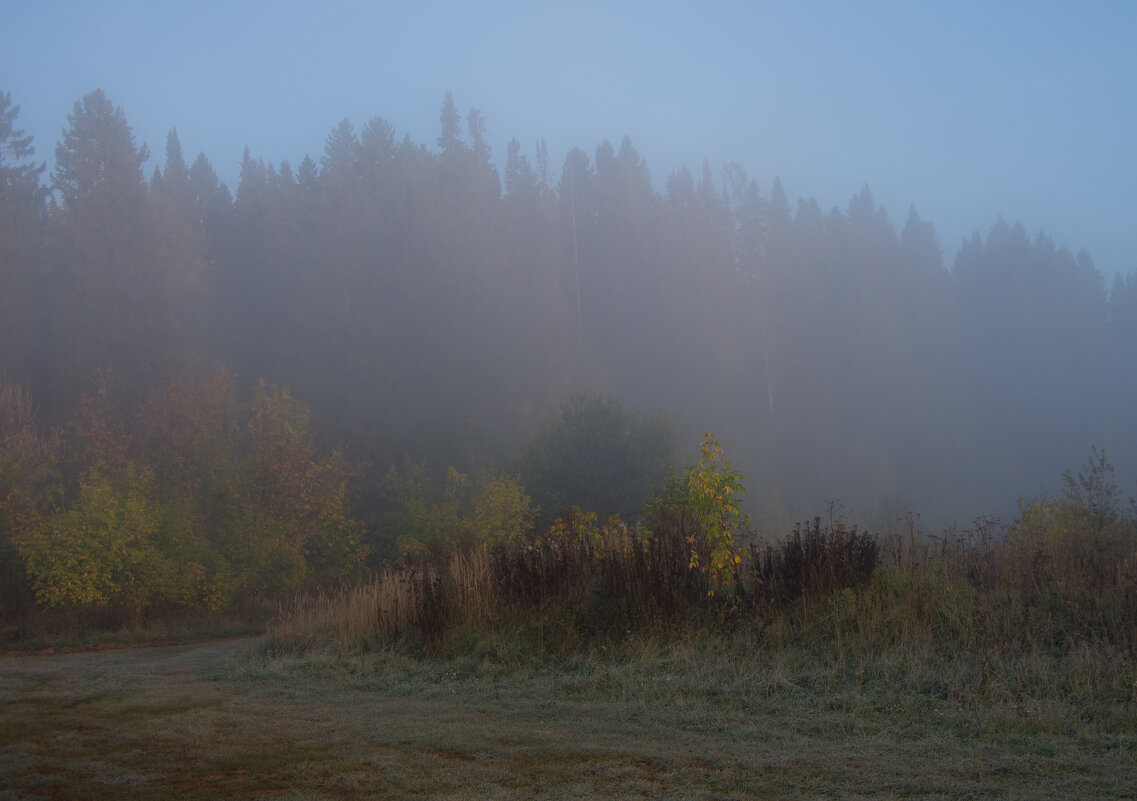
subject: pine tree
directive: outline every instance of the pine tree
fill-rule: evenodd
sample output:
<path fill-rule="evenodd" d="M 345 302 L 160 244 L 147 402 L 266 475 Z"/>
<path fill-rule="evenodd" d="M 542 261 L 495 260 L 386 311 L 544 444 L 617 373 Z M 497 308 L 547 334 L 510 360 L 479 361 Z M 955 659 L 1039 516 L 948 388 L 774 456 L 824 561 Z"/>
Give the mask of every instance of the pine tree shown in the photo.
<path fill-rule="evenodd" d="M 176 129 L 171 129 L 167 137 L 165 166 L 161 174 L 160 192 L 173 200 L 179 209 L 186 214 L 192 214 L 194 206 L 193 190 L 190 179 L 190 174 L 183 156 L 180 142 Z"/>
<path fill-rule="evenodd" d="M 99 89 L 77 102 L 57 147 L 53 186 L 63 201 L 57 221 L 51 328 L 55 358 L 53 391 L 39 394 L 46 408 L 65 415 L 96 369 L 113 369 L 120 402 L 130 407 L 148 387 L 178 370 L 187 355 L 178 348 L 174 307 L 191 305 L 179 290 L 195 281 L 186 274 L 197 257 L 190 237 L 148 195 L 141 168 L 148 155 L 145 146 L 135 146 L 133 133 L 121 108 L 115 107 Z"/>
<path fill-rule="evenodd" d="M 0 208 L 6 208 L 8 204 L 21 203 L 28 205 L 41 204 L 46 191 L 40 186 L 40 176 L 45 170 L 45 164 L 37 165 L 29 159 L 35 154 L 32 137 L 16 126 L 15 122 L 20 107 L 11 105 L 11 96 L 6 92 L 0 92 Z"/>
<path fill-rule="evenodd" d="M 19 377 L 38 393 L 40 389 L 39 377 L 49 365 L 43 352 L 43 313 L 50 302 L 45 293 L 42 258 L 44 201 L 47 192 L 39 182 L 45 168 L 31 160 L 35 152 L 31 137 L 15 125 L 19 107 L 11 105 L 10 95 L 0 91 L 0 379 Z"/>
<path fill-rule="evenodd" d="M 444 163 L 454 163 L 465 148 L 461 138 L 460 121 L 460 116 L 451 93 L 447 90 L 440 112 L 441 133 L 438 139 L 438 143 Z"/>
<path fill-rule="evenodd" d="M 62 198 L 64 209 L 73 211 L 90 199 L 105 206 L 107 212 L 116 215 L 137 213 L 144 193 L 142 166 L 150 155 L 146 146 L 135 146 L 133 133 L 121 108 L 115 107 L 101 90 L 97 89 L 75 103 L 74 110 L 67 118 L 69 124 L 55 150 L 56 168 L 53 174 L 52 185 Z"/>

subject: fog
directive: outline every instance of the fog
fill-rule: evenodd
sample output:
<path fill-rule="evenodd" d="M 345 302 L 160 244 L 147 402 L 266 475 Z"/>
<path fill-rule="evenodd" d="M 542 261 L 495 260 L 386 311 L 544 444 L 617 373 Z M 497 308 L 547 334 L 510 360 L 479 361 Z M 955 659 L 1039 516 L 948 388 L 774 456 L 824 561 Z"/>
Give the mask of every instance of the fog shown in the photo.
<path fill-rule="evenodd" d="M 1133 10 L 1086 7 L 1075 18 L 1039 9 L 865 7 L 713 5 L 697 13 L 679 5 L 463 10 L 440 4 L 397 10 L 345 5 L 209 7 L 187 19 L 140 4 L 88 11 L 49 2 L 12 11 L 0 39 L 4 126 L 0 126 L 0 377 L 30 390 L 45 426 L 64 427 L 84 395 L 108 380 L 119 408 L 133 410 L 163 381 L 196 382 L 230 369 L 247 395 L 262 376 L 309 404 L 322 443 L 347 450 L 375 470 L 424 462 L 436 471 L 502 466 L 574 395 L 612 396 L 646 415 L 669 415 L 686 449 L 713 430 L 750 484 L 749 509 L 760 525 L 781 526 L 822 512 L 832 500 L 875 525 L 915 511 L 932 527 L 1015 513 L 1016 498 L 1059 486 L 1061 475 L 1104 447 L 1127 496 L 1137 490 L 1137 258 L 1128 232 L 1137 207 L 1131 188 L 1137 120 Z"/>

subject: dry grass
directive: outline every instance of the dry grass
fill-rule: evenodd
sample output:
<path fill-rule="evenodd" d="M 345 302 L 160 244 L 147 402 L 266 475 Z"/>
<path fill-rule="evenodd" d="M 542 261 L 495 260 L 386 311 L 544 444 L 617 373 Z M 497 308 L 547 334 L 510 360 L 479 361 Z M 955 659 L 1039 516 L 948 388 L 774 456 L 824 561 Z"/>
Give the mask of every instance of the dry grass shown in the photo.
<path fill-rule="evenodd" d="M 429 562 L 407 562 L 386 570 L 362 585 L 300 596 L 284 607 L 268 629 L 271 651 L 282 654 L 332 647 L 350 651 L 372 648 L 412 636 L 432 644 L 453 630 L 471 626 L 494 627 L 517 625 L 541 628 L 570 648 L 613 634 L 667 628 L 736 626 L 797 599 L 857 586 L 869 580 L 877 563 L 877 541 L 837 522 L 823 528 L 819 519 L 809 526 L 795 528 L 793 536 L 777 547 L 741 549 L 739 565 L 716 575 L 702 567 L 712 562 L 706 536 L 689 520 L 669 518 L 642 536 L 623 527 L 605 529 L 598 536 L 586 533 L 491 548 L 482 542 L 462 548 L 438 548 Z"/>
<path fill-rule="evenodd" d="M 426 563 L 404 565 L 395 569 L 388 569 L 359 585 L 342 587 L 335 592 L 322 591 L 298 596 L 283 607 L 272 628 L 273 649 L 280 651 L 301 651 L 333 641 L 350 650 L 365 650 L 419 631 L 433 631 L 442 625 L 455 626 L 487 623 L 491 619 L 492 607 L 496 599 L 488 549 L 482 545 L 471 549 L 449 553 L 444 570 Z"/>
<path fill-rule="evenodd" d="M 433 562 L 404 564 L 387 570 L 364 585 L 294 599 L 269 626 L 270 650 L 279 655 L 324 650 L 367 651 L 410 640 L 432 649 L 455 631 L 471 628 L 490 632 L 519 627 L 552 644 L 547 652 L 561 656 L 632 633 L 705 631 L 731 634 L 760 632 L 769 648 L 828 639 L 864 654 L 898 646 L 1003 655 L 1102 653 L 1137 660 L 1137 523 L 1115 516 L 1095 522 L 1044 498 L 1025 506 L 1023 516 L 1010 527 L 982 519 L 971 529 L 927 538 L 916 527 L 871 538 L 836 522 L 812 521 L 775 546 L 744 548 L 738 570 L 713 576 L 691 563 L 708 564 L 706 541 L 683 521 L 671 521 L 643 535 L 609 530 L 602 539 L 584 536 L 491 549 L 482 544 L 459 550 L 438 550 Z"/>

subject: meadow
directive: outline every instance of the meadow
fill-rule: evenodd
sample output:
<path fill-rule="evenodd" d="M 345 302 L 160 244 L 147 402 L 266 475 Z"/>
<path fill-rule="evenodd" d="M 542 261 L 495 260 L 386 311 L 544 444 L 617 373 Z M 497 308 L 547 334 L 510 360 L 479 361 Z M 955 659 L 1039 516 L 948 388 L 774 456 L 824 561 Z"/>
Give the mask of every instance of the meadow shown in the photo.
<path fill-rule="evenodd" d="M 1133 667 L 1117 671 L 1091 654 L 1011 659 L 986 664 L 973 655 L 937 656 L 901 648 L 854 656 L 830 641 L 769 650 L 742 639 L 628 640 L 565 659 L 535 660 L 523 635 L 510 633 L 464 642 L 460 652 L 425 659 L 395 650 L 356 654 L 268 657 L 262 639 L 0 661 L 0 798 L 580 798 L 1132 798 L 1137 784 L 1137 705 L 1132 702 Z"/>

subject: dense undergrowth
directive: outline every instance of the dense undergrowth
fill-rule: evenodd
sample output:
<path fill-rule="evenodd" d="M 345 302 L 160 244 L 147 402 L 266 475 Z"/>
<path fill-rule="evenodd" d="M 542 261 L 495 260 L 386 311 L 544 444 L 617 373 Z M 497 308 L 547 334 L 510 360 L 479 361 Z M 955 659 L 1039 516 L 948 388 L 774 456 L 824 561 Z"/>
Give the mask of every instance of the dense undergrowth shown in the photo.
<path fill-rule="evenodd" d="M 911 661 L 945 671 L 958 662 L 961 685 L 978 694 L 1056 682 L 1069 690 L 1109 686 L 1111 696 L 1137 701 L 1137 520 L 1121 511 L 1108 462 L 1098 457 L 1077 475 L 1067 473 L 1063 493 L 1022 501 L 1020 517 L 1009 525 L 982 519 L 967 530 L 926 537 L 911 518 L 904 530 L 875 534 L 860 532 L 834 517 L 797 526 L 785 540 L 764 544 L 729 541 L 729 558 L 715 560 L 714 550 L 723 546 L 699 514 L 661 515 L 637 532 L 617 523 L 591 531 L 570 521 L 533 540 L 436 548 L 428 558 L 393 566 L 360 585 L 296 597 L 269 626 L 268 648 L 273 655 L 400 650 L 450 657 L 475 643 L 511 642 L 510 652 L 537 659 L 565 659 L 582 652 L 598 652 L 632 641 L 673 641 L 710 635 L 764 650 L 803 651 L 861 666 Z"/>
<path fill-rule="evenodd" d="M 458 629 L 520 627 L 551 643 L 558 652 L 633 632 L 653 632 L 705 627 L 734 629 L 789 602 L 814 587 L 853 587 L 869 581 L 878 557 L 877 541 L 837 523 L 824 527 L 818 522 L 796 529 L 793 536 L 777 548 L 742 547 L 724 571 L 706 569 L 713 560 L 711 544 L 694 519 L 668 516 L 642 535 L 620 524 L 593 532 L 564 525 L 545 537 L 491 547 L 484 543 L 438 549 L 427 559 L 391 567 L 362 585 L 297 597 L 269 628 L 273 650 L 292 651 L 331 645 L 364 650 L 401 640 L 433 647 Z"/>

